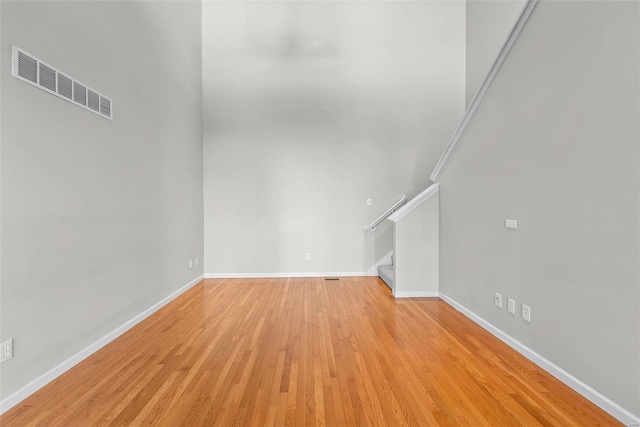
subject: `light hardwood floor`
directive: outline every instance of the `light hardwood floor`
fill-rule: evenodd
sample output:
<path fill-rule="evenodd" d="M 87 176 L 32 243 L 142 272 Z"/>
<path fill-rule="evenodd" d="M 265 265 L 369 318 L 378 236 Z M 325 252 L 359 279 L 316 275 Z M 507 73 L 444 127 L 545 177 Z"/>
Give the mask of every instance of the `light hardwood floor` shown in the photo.
<path fill-rule="evenodd" d="M 187 426 L 339 425 L 486 426 L 573 426 L 620 425 L 615 420 L 437 298 L 394 300 L 388 288 L 377 278 L 342 278 L 338 282 L 319 279 L 289 279 L 205 280 L 155 314 L 0 417 L 1 426 L 81 426 L 124 425 Z"/>

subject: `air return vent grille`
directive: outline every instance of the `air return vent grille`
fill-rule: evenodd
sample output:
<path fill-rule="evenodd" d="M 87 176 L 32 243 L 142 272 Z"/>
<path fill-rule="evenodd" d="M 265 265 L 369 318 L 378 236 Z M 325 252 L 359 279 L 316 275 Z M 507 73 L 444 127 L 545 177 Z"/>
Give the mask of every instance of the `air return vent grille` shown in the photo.
<path fill-rule="evenodd" d="M 31 82 L 37 84 L 37 61 L 29 57 L 21 52 L 18 52 L 18 75 L 23 78 Z"/>
<path fill-rule="evenodd" d="M 73 91 L 72 80 L 69 78 L 61 74 L 58 74 L 58 90 L 57 88 L 58 93 L 68 99 L 72 99 Z"/>
<path fill-rule="evenodd" d="M 111 115 L 111 101 L 107 98 L 100 96 L 100 113 L 104 115 L 109 116 Z"/>
<path fill-rule="evenodd" d="M 87 105 L 86 98 L 86 87 L 74 81 L 73 84 L 73 98 L 75 102 L 81 104 L 82 106 L 86 106 Z"/>
<path fill-rule="evenodd" d="M 56 71 L 52 69 L 41 63 L 39 63 L 39 85 L 52 91 L 56 91 L 56 85 L 57 75 Z"/>
<path fill-rule="evenodd" d="M 99 111 L 99 94 L 89 89 L 88 92 L 88 104 L 89 108 L 95 111 Z"/>
<path fill-rule="evenodd" d="M 64 74 L 55 68 L 41 61 L 32 55 L 13 45 L 12 50 L 12 75 L 21 80 L 101 116 L 112 120 L 113 108 L 111 99 Z"/>

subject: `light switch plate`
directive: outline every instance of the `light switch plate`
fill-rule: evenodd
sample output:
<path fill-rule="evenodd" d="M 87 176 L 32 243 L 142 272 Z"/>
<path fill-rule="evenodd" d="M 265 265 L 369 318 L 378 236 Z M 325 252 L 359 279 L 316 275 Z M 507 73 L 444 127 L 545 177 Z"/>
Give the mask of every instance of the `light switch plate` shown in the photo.
<path fill-rule="evenodd" d="M 515 314 L 516 308 L 516 303 L 514 299 L 508 298 L 508 312 L 511 314 Z"/>
<path fill-rule="evenodd" d="M 511 219 L 506 219 L 505 222 L 505 227 L 508 229 L 517 229 L 517 220 Z"/>

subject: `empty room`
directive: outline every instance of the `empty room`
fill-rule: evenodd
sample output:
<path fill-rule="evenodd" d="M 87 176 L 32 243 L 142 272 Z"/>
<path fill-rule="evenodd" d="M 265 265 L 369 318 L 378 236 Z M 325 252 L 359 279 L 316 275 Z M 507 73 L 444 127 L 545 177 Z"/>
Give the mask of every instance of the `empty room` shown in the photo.
<path fill-rule="evenodd" d="M 201 0 L 0 0 L 0 426 L 493 426 L 640 426 L 640 1 L 606 0 Z"/>

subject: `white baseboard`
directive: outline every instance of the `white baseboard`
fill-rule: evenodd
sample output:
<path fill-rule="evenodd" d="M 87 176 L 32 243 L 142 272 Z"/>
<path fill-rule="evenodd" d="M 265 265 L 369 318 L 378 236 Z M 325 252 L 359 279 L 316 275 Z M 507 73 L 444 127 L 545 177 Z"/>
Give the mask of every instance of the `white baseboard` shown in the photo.
<path fill-rule="evenodd" d="M 628 426 L 640 426 L 640 417 L 633 414 L 564 370 L 550 361 L 491 324 L 454 300 L 441 293 L 440 292 L 439 297 L 457 310 L 508 345 L 522 355 L 552 375 L 624 424 Z"/>
<path fill-rule="evenodd" d="M 371 274 L 368 272 L 281 272 L 279 273 L 206 273 L 203 277 L 207 279 L 222 278 L 304 278 L 327 277 L 338 277 L 373 276 L 377 276 L 377 274 Z"/>
<path fill-rule="evenodd" d="M 200 276 L 179 289 L 109 333 L 36 379 L 19 390 L 8 396 L 0 401 L 0 414 L 5 412 L 53 380 L 130 329 L 199 282 L 204 278 Z"/>
<path fill-rule="evenodd" d="M 365 277 L 378 276 L 378 272 L 377 269 L 379 265 L 386 265 L 391 264 L 391 258 L 394 252 L 390 252 L 374 264 L 371 268 L 366 271 L 346 272 L 288 272 L 254 273 L 205 273 L 204 278 L 210 279 L 221 278 L 297 278 L 330 277 Z"/>
<path fill-rule="evenodd" d="M 406 298 L 429 297 L 438 297 L 440 296 L 438 292 L 439 291 L 405 291 L 395 292 L 394 290 L 393 296 L 396 298 Z"/>

